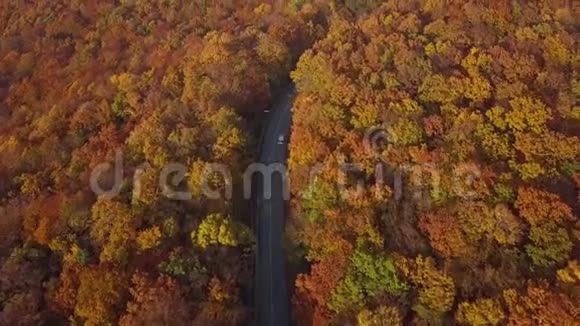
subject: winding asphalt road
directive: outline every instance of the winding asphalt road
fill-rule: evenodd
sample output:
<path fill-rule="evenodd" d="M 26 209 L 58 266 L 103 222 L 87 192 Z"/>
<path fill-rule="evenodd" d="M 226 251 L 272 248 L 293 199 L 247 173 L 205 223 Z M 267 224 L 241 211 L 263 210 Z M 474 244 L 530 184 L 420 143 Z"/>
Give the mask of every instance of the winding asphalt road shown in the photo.
<path fill-rule="evenodd" d="M 256 218 L 257 246 L 255 280 L 255 290 L 256 322 L 257 326 L 285 326 L 290 325 L 290 304 L 286 265 L 286 253 L 283 246 L 285 218 L 286 214 L 286 201 L 284 197 L 284 177 L 278 172 L 273 172 L 271 176 L 271 183 L 269 187 L 264 178 L 270 177 L 270 173 L 256 174 L 257 193 L 256 198 Z M 288 154 L 288 142 L 291 125 L 291 109 L 295 95 L 295 90 L 293 86 L 287 86 L 280 94 L 271 109 L 266 127 L 263 131 L 260 147 L 259 162 L 267 166 L 277 167 L 286 166 Z"/>

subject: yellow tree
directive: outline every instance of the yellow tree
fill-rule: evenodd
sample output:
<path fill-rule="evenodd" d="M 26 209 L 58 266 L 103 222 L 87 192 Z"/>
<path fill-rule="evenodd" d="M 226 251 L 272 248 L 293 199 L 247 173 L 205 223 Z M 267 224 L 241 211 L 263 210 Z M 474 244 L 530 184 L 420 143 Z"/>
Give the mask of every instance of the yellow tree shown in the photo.
<path fill-rule="evenodd" d="M 404 274 L 415 286 L 418 292 L 418 296 L 415 300 L 413 310 L 424 320 L 428 322 L 436 323 L 440 322 L 444 314 L 452 309 L 455 298 L 455 285 L 453 279 L 444 272 L 437 269 L 433 258 L 418 256 L 414 261 L 406 259 L 400 261 L 399 265 Z"/>
<path fill-rule="evenodd" d="M 253 241 L 253 236 L 251 231 L 247 226 L 240 222 L 232 220 L 231 217 L 220 214 L 210 214 L 203 220 L 197 229 L 191 233 L 191 238 L 194 243 L 204 249 L 212 245 L 235 246 L 233 247 L 247 245 Z"/>
<path fill-rule="evenodd" d="M 77 292 L 76 305 L 74 311 L 76 316 L 84 319 L 86 325 L 102 325 L 111 324 L 115 322 L 121 312 L 122 305 L 128 293 L 127 281 L 124 275 L 116 271 L 108 270 L 104 268 L 93 268 L 84 269 L 80 274 L 79 279 L 80 284 Z"/>
<path fill-rule="evenodd" d="M 505 314 L 498 300 L 487 298 L 480 298 L 473 302 L 464 302 L 460 303 L 455 316 L 456 320 L 461 323 L 475 326 L 498 325 L 502 322 L 505 317 Z"/>
<path fill-rule="evenodd" d="M 513 289 L 508 289 L 503 292 L 503 296 L 508 308 L 508 325 L 512 326 L 527 325 L 574 325 L 577 323 L 579 311 L 577 303 L 571 298 L 565 294 L 559 292 L 555 289 L 550 287 L 546 281 L 540 281 L 536 283 L 530 282 L 527 287 L 527 291 L 520 293 Z"/>
<path fill-rule="evenodd" d="M 100 249 L 100 260 L 104 262 L 122 263 L 126 263 L 129 256 L 130 246 L 135 237 L 134 219 L 132 213 L 128 207 L 121 203 L 110 199 L 99 199 L 92 207 L 90 234 L 91 238 L 96 246 Z"/>

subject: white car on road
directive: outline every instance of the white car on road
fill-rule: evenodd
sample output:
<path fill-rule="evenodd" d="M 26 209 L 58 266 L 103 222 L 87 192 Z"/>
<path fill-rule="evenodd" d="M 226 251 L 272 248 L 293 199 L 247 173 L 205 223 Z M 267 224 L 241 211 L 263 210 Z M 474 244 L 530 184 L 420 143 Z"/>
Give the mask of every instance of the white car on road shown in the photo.
<path fill-rule="evenodd" d="M 279 135 L 278 138 L 277 142 L 279 145 L 283 145 L 285 142 L 285 135 Z"/>

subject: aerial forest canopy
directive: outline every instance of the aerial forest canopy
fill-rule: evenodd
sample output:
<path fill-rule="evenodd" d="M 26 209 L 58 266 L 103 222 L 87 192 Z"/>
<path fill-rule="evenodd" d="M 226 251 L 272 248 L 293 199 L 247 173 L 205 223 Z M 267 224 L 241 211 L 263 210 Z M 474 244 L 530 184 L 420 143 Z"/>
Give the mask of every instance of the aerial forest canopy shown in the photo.
<path fill-rule="evenodd" d="M 296 325 L 576 325 L 580 319 L 580 159 L 580 19 L 572 1 L 474 0 L 298 0 L 284 1 L 132 0 L 52 1 L 0 1 L 0 325 L 252 325 L 255 248 L 250 201 L 242 196 L 242 173 L 256 158 L 261 128 L 278 89 L 290 80 L 297 86 L 289 158 L 291 193 L 285 243 L 293 275 L 292 313 Z M 91 188 L 92 172 L 107 162 L 123 170 L 117 196 L 98 196 Z M 173 199 L 159 182 L 165 168 L 176 161 L 187 168 L 184 180 L 173 186 L 191 193 L 189 200 Z M 207 164 L 227 164 L 232 181 L 214 175 L 209 181 L 211 188 L 224 193 L 229 181 L 234 187 L 233 198 L 213 199 L 204 195 Z M 115 182 L 112 169 L 96 180 L 105 187 Z"/>
<path fill-rule="evenodd" d="M 254 237 L 251 230 L 249 203 L 235 196 L 228 201 L 210 200 L 200 194 L 200 182 L 206 162 L 228 164 L 235 183 L 241 172 L 255 157 L 257 120 L 272 101 L 271 91 L 285 82 L 302 52 L 325 34 L 325 19 L 320 9 L 311 5 L 300 8 L 259 1 L 227 2 L 213 1 L 1 1 L 0 10 L 0 252 L 2 256 L 0 274 L 0 325 L 46 325 L 65 324 L 108 325 L 233 325 L 252 321 L 251 305 Z M 106 162 L 120 164 L 123 177 L 118 197 L 97 197 L 89 187 L 92 170 Z M 173 161 L 187 166 L 187 179 L 182 182 L 193 195 L 189 201 L 176 201 L 166 197 L 158 182 L 162 169 Z M 106 189 L 110 176 L 104 175 L 100 182 Z M 213 189 L 223 186 L 222 180 L 216 180 Z"/>
<path fill-rule="evenodd" d="M 301 324 L 324 325 L 348 320 L 362 325 L 436 324 L 493 325 L 571 325 L 579 322 L 579 241 L 578 206 L 574 180 L 578 181 L 580 145 L 580 54 L 578 50 L 578 17 L 558 1 L 390 1 L 358 15 L 338 14 L 332 16 L 326 36 L 302 55 L 292 76 L 300 93 L 295 104 L 289 166 L 291 170 L 294 211 L 288 233 L 298 257 L 305 255 L 312 269 L 297 278 L 294 311 Z M 335 182 L 344 163 L 358 163 L 358 171 L 347 175 L 352 187 L 338 190 Z M 306 173 L 314 163 L 322 167 L 314 178 Z M 380 182 L 375 170 L 381 164 L 385 181 Z M 361 192 L 355 185 L 362 180 L 366 186 Z M 383 135 L 367 132 L 380 127 Z M 365 142 L 375 142 L 371 152 Z"/>

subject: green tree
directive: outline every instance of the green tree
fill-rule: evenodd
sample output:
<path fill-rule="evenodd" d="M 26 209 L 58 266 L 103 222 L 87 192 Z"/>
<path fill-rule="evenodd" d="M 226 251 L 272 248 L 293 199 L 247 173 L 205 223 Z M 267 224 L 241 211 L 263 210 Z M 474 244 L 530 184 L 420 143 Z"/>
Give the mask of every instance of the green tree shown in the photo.
<path fill-rule="evenodd" d="M 355 306 L 363 304 L 366 298 L 370 298 L 382 293 L 388 293 L 394 295 L 401 295 L 407 291 L 408 287 L 399 277 L 399 273 L 396 268 L 394 262 L 391 258 L 373 255 L 359 250 L 354 253 L 351 258 L 349 270 L 344 278 L 333 291 L 328 304 L 329 308 L 335 311 L 341 311 L 348 307 Z"/>
<path fill-rule="evenodd" d="M 452 309 L 455 298 L 455 285 L 453 280 L 450 276 L 436 268 L 433 258 L 419 256 L 413 261 L 403 261 L 400 266 L 406 276 L 415 286 L 418 292 L 418 295 L 414 302 L 413 309 L 421 318 L 429 322 L 435 323 L 439 323 L 444 314 Z"/>
<path fill-rule="evenodd" d="M 211 245 L 238 246 L 247 245 L 253 241 L 253 236 L 251 230 L 245 225 L 239 222 L 232 220 L 231 217 L 222 215 L 223 214 L 210 214 L 203 220 L 197 229 L 191 233 L 191 238 L 194 243 L 204 249 Z"/>
<path fill-rule="evenodd" d="M 198 257 L 179 248 L 172 251 L 167 259 L 160 263 L 158 266 L 159 271 L 181 281 L 186 282 L 192 290 L 194 295 L 198 296 L 202 294 L 202 289 L 204 289 L 209 279 L 207 270 L 201 263 L 198 258 Z"/>
<path fill-rule="evenodd" d="M 389 140 L 395 144 L 400 145 L 415 145 L 420 144 L 423 140 L 423 129 L 414 121 L 407 119 L 401 119 L 396 123 L 388 128 Z"/>
<path fill-rule="evenodd" d="M 528 255 L 536 266 L 549 268 L 563 263 L 568 259 L 573 246 L 573 245 L 565 228 L 557 227 L 554 222 L 549 222 L 534 226 L 530 230 L 529 238 L 531 242 L 525 246 Z"/>
<path fill-rule="evenodd" d="M 332 185 L 321 180 L 317 180 L 308 185 L 309 186 L 302 195 L 302 206 L 307 218 L 311 222 L 316 222 L 324 217 L 324 211 L 335 206 L 338 201 L 338 194 Z"/>
<path fill-rule="evenodd" d="M 123 121 L 130 116 L 127 100 L 125 93 L 121 92 L 119 92 L 115 97 L 112 104 L 111 105 L 111 110 L 114 117 L 119 121 Z"/>

